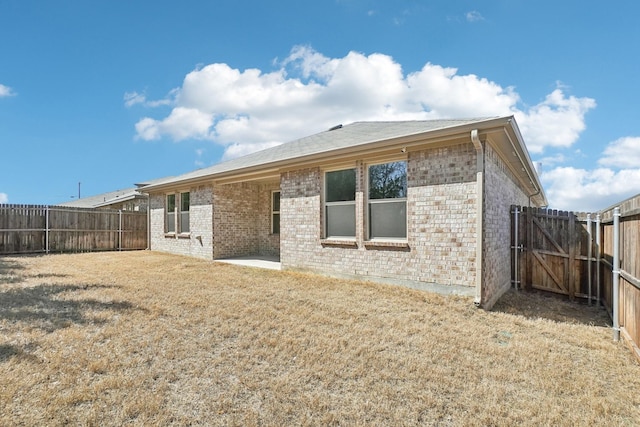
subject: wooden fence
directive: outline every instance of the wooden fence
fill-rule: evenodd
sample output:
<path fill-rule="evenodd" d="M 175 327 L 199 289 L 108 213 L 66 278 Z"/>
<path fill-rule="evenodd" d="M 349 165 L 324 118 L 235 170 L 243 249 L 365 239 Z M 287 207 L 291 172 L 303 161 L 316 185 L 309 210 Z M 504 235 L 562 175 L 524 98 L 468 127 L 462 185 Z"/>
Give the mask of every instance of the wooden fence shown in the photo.
<path fill-rule="evenodd" d="M 614 328 L 619 328 L 619 332 L 630 346 L 636 357 L 640 360 L 640 231 L 640 195 L 620 203 L 617 211 L 613 208 L 603 211 L 601 217 L 603 230 L 602 243 L 604 256 L 603 261 L 603 302 L 612 317 L 617 310 L 617 322 L 614 318 Z M 618 266 L 616 275 L 616 261 L 614 257 L 615 224 L 619 223 L 618 242 Z M 618 300 L 616 301 L 614 289 L 618 287 Z M 619 216 L 617 221 L 615 217 L 617 212 Z"/>
<path fill-rule="evenodd" d="M 593 284 L 594 274 L 588 267 L 588 261 L 595 262 L 592 236 L 581 221 L 572 212 L 512 206 L 512 270 L 514 274 L 513 280 L 516 286 L 528 289 L 536 289 L 566 295 L 572 299 L 579 297 L 591 301 L 597 298 L 597 291 L 594 286 L 589 287 L 589 282 Z M 588 251 L 591 245 L 592 251 Z"/>
<path fill-rule="evenodd" d="M 147 249 L 147 215 L 143 212 L 74 208 L 54 206 L 0 204 L 0 255 L 17 254 L 105 251 L 128 250 Z"/>
<path fill-rule="evenodd" d="M 588 302 L 605 305 L 614 322 L 614 336 L 620 332 L 640 360 L 640 279 L 640 197 L 621 203 L 618 239 L 620 269 L 615 270 L 615 225 L 613 209 L 596 214 L 576 214 L 572 212 L 512 206 L 512 280 L 516 288 L 535 289 L 565 295 L 571 299 L 580 298 Z M 614 287 L 618 287 L 618 300 L 614 298 Z"/>

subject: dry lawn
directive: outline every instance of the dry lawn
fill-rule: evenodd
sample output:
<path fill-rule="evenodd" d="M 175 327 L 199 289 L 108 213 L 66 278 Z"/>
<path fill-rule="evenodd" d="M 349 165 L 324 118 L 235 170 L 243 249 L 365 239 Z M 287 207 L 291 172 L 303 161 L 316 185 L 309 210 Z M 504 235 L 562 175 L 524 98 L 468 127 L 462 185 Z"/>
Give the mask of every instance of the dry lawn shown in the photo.
<path fill-rule="evenodd" d="M 534 425 L 639 425 L 640 419 L 640 367 L 623 343 L 614 343 L 605 311 L 533 294 L 509 292 L 491 313 L 474 308 L 471 299 L 441 296 L 403 288 L 299 274 L 252 269 L 151 252 L 133 252 L 0 258 L 0 425 L 437 425 L 441 426 Z"/>

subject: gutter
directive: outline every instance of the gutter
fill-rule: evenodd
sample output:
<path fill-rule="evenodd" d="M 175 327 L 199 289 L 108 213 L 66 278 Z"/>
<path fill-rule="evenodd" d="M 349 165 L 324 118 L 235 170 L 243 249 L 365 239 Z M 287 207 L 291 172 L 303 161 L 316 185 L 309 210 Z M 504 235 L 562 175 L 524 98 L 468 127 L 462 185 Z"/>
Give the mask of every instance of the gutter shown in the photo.
<path fill-rule="evenodd" d="M 484 184 L 484 150 L 481 142 L 479 138 L 477 129 L 473 129 L 470 134 L 471 140 L 477 153 L 476 166 L 476 192 L 477 196 L 476 203 L 476 228 L 477 232 L 476 245 L 476 265 L 475 294 L 474 303 L 476 307 L 480 306 L 482 299 L 483 255 L 483 249 L 484 233 L 483 226 Z"/>

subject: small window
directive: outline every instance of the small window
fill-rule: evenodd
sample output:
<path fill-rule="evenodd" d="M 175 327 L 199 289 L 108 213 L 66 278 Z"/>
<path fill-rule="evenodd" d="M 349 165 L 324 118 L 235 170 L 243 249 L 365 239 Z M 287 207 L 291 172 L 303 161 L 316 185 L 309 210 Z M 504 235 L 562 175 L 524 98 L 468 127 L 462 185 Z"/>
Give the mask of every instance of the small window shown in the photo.
<path fill-rule="evenodd" d="M 368 208 L 369 222 L 369 238 L 407 238 L 407 215 L 406 208 L 407 186 L 407 161 L 400 161 L 369 166 L 368 172 L 369 178 Z"/>
<path fill-rule="evenodd" d="M 272 234 L 280 234 L 280 198 L 281 192 L 279 191 L 272 192 L 271 214 L 272 222 L 271 220 L 272 230 Z"/>
<path fill-rule="evenodd" d="M 176 194 L 169 194 L 166 198 L 166 224 L 165 228 L 167 233 L 175 233 L 176 229 L 175 227 L 176 203 L 175 204 L 176 198 Z"/>
<path fill-rule="evenodd" d="M 355 237 L 355 204 L 356 172 L 355 168 L 336 171 L 326 172 L 325 177 L 325 234 L 327 238 L 332 237 Z"/>
<path fill-rule="evenodd" d="M 180 194 L 180 226 L 179 231 L 182 233 L 188 233 L 190 230 L 190 221 L 189 217 L 190 203 L 190 192 L 184 192 Z"/>

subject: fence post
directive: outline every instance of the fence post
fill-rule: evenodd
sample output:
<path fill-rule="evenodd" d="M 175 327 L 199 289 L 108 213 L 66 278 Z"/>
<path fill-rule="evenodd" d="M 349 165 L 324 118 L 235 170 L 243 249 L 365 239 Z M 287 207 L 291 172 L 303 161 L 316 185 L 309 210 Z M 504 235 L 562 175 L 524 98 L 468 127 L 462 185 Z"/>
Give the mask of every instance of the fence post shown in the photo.
<path fill-rule="evenodd" d="M 513 251 L 514 261 L 514 286 L 516 291 L 518 290 L 518 286 L 520 282 L 519 277 L 518 251 L 521 246 L 519 244 L 519 207 L 516 205 L 513 212 L 514 216 L 514 242 L 512 247 Z"/>
<path fill-rule="evenodd" d="M 592 226 L 591 215 L 589 212 L 586 219 L 587 223 L 588 243 L 587 265 L 588 273 L 588 305 L 592 304 L 592 253 L 593 240 L 592 231 Z"/>
<path fill-rule="evenodd" d="M 539 210 L 530 206 L 526 209 L 527 221 L 527 235 L 526 240 L 527 248 L 526 261 L 527 259 L 526 270 L 526 279 L 525 285 L 528 290 L 531 290 L 533 282 L 533 231 L 534 223 L 533 219 L 534 215 L 534 211 L 538 212 Z M 523 212 L 524 214 L 524 207 Z"/>
<path fill-rule="evenodd" d="M 601 258 L 601 215 L 599 212 L 596 216 L 596 244 L 595 242 L 596 258 L 596 301 L 598 305 L 600 304 L 601 294 L 600 268 Z"/>
<path fill-rule="evenodd" d="M 119 218 L 118 235 L 118 250 L 121 251 L 122 251 L 122 210 L 119 210 L 118 213 Z"/>
<path fill-rule="evenodd" d="M 613 308 L 613 337 L 614 341 L 619 341 L 620 337 L 619 312 L 619 286 L 620 266 L 619 249 L 620 227 L 620 208 L 615 206 L 613 216 L 614 221 L 613 252 L 613 264 L 612 268 L 613 280 L 612 302 Z"/>
<path fill-rule="evenodd" d="M 49 222 L 50 216 L 49 206 L 48 204 L 45 208 L 45 253 L 49 255 L 49 232 L 50 226 Z"/>
<path fill-rule="evenodd" d="M 575 276 L 574 269 L 575 271 L 576 248 L 576 243 L 575 216 L 573 212 L 568 212 L 568 226 L 569 230 L 568 243 L 568 252 L 569 257 L 567 274 L 568 278 L 568 283 L 569 297 L 571 300 L 575 299 L 576 290 L 580 288 L 575 286 Z"/>

